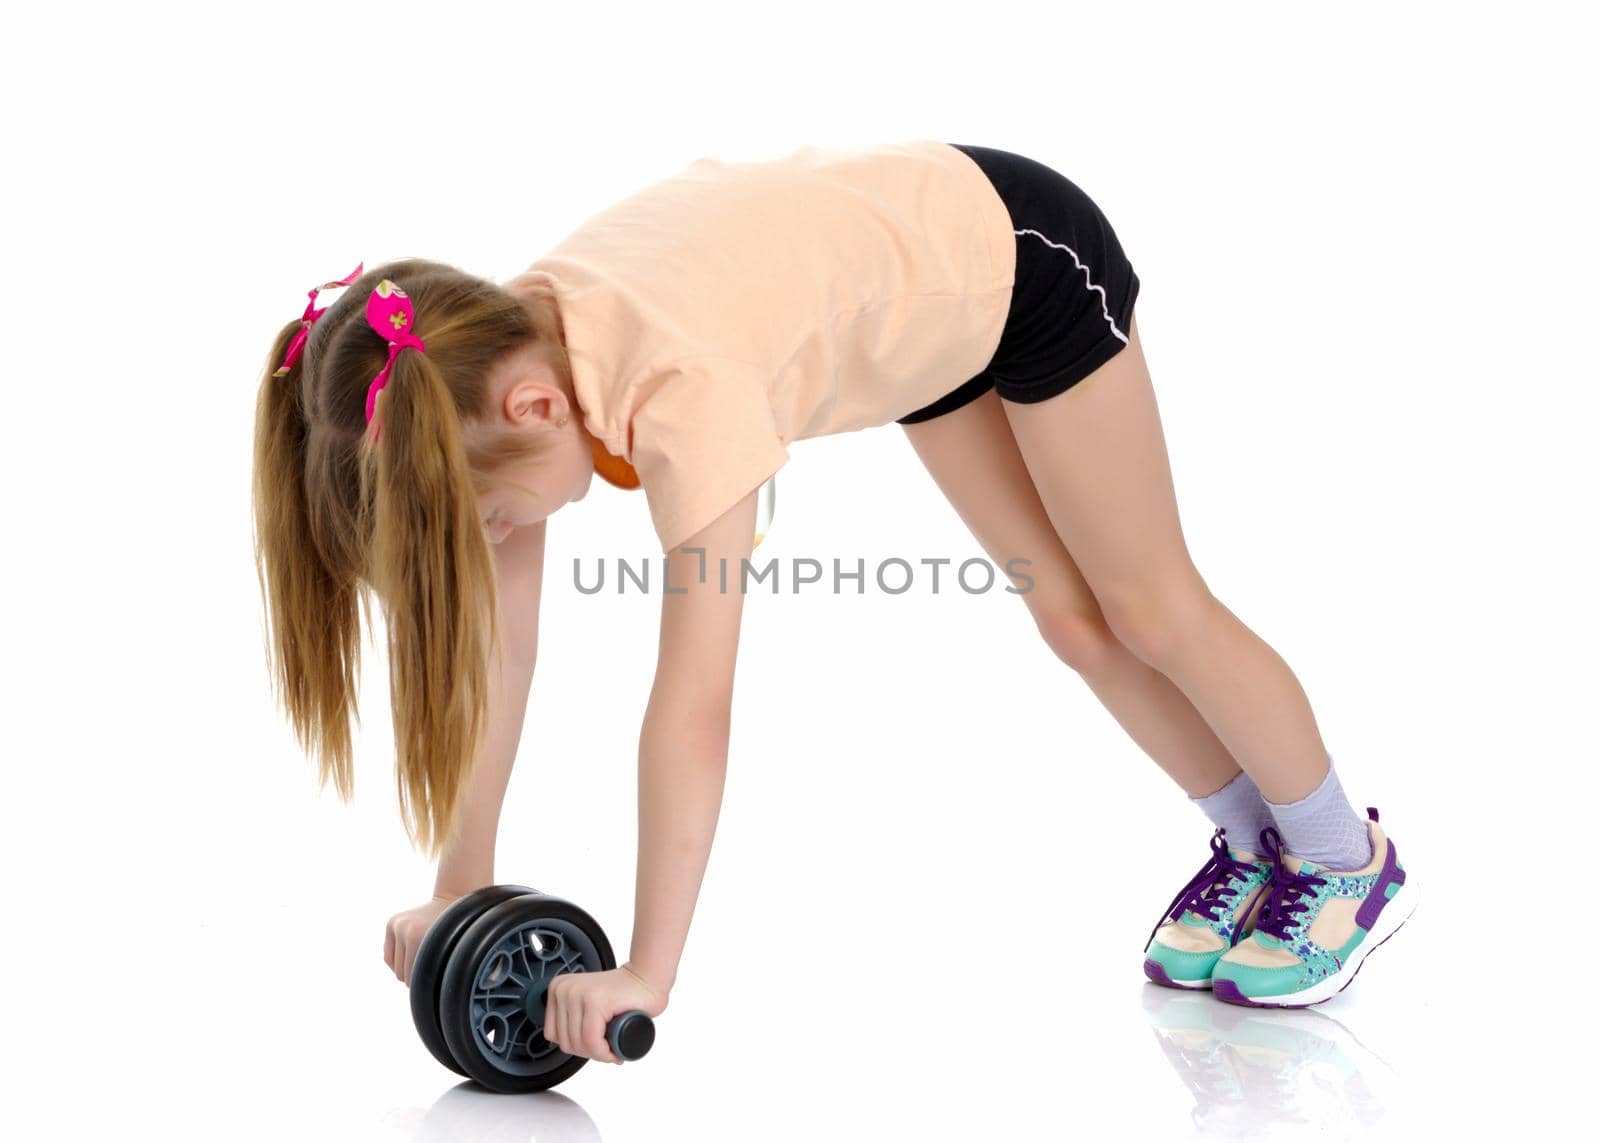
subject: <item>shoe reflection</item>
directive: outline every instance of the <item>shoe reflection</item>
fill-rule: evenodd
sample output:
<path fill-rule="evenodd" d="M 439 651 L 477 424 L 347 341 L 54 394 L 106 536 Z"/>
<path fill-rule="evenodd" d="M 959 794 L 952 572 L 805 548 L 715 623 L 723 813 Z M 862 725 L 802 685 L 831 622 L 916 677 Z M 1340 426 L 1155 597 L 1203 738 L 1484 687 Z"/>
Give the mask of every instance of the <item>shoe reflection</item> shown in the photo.
<path fill-rule="evenodd" d="M 1357 1137 L 1368 1133 L 1384 1118 L 1396 1085 L 1396 1073 L 1338 1020 L 1311 1009 L 1254 1009 L 1221 1003 L 1205 992 L 1188 993 L 1146 984 L 1142 998 L 1144 1010 L 1163 1053 L 1195 1100 L 1192 1119 L 1200 1136 L 1231 1139 L 1312 1137 Z"/>
<path fill-rule="evenodd" d="M 570 1098 L 553 1091 L 522 1095 L 507 1095 L 490 1092 L 468 1081 L 447 1090 L 425 1113 L 418 1108 L 409 1113 L 391 1112 L 388 1126 L 399 1129 L 393 1137 L 413 1143 L 494 1143 L 535 1140 L 539 1143 L 601 1143 L 600 1131 L 583 1107 Z"/>

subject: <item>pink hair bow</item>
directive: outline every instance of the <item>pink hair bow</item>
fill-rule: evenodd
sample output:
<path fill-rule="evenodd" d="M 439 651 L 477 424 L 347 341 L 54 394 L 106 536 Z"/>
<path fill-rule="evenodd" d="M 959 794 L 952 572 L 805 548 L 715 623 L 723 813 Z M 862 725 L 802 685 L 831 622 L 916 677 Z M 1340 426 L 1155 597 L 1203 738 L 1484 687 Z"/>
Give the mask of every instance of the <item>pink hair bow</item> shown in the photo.
<path fill-rule="evenodd" d="M 327 282 L 308 291 L 308 303 L 301 317 L 302 326 L 289 345 L 282 363 L 274 372 L 275 377 L 285 376 L 302 354 L 311 326 L 329 307 L 316 307 L 317 296 L 321 291 L 350 285 L 362 274 L 364 263 L 358 263 L 357 267 L 343 279 Z"/>
<path fill-rule="evenodd" d="M 368 299 L 366 313 L 368 324 L 390 344 L 386 363 L 370 384 L 366 397 L 365 412 L 367 423 L 372 421 L 378 394 L 387 383 L 395 360 L 402 348 L 410 348 L 425 351 L 425 343 L 410 331 L 414 323 L 414 313 L 411 301 L 402 289 L 390 280 L 386 279 L 379 282 Z"/>

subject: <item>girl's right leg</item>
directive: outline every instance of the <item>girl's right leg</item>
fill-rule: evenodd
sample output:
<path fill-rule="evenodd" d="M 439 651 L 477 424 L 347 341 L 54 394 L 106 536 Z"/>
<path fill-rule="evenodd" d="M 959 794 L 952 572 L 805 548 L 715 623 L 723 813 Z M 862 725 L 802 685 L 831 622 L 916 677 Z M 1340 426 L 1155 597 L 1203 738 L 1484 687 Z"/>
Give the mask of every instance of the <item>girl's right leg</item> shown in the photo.
<path fill-rule="evenodd" d="M 1165 675 L 1136 656 L 1112 632 L 1095 598 L 1047 515 L 997 394 L 991 390 L 974 401 L 932 418 L 903 425 L 913 446 L 944 494 L 991 558 L 1000 568 L 1015 557 L 1032 561 L 1022 569 L 1034 582 L 1022 597 L 1048 644 L 1083 680 L 1139 746 L 1164 769 L 1226 834 L 1229 844 L 1243 853 L 1218 852 L 1224 842 L 1215 839 L 1205 874 L 1237 896 L 1238 905 L 1219 914 L 1202 903 L 1205 916 L 1188 914 L 1189 900 L 1174 901 L 1143 948 L 1144 974 L 1164 985 L 1189 989 L 1209 988 L 1211 972 L 1236 930 L 1247 927 L 1257 894 L 1271 868 L 1254 857 L 1260 831 L 1272 821 L 1257 789 L 1190 701 Z M 1194 880 L 1179 897 L 1193 897 Z"/>
<path fill-rule="evenodd" d="M 909 440 L 935 481 L 993 562 L 1003 570 L 1008 559 L 1030 560 L 1020 569 L 1033 579 L 1033 587 L 1021 596 L 1047 643 L 1079 675 L 1132 739 L 1194 799 L 1215 793 L 1241 773 L 1238 764 L 1192 704 L 1167 677 L 1135 656 L 1110 630 L 1091 591 L 1049 520 L 997 395 L 992 390 L 961 407 L 929 420 L 903 425 Z"/>

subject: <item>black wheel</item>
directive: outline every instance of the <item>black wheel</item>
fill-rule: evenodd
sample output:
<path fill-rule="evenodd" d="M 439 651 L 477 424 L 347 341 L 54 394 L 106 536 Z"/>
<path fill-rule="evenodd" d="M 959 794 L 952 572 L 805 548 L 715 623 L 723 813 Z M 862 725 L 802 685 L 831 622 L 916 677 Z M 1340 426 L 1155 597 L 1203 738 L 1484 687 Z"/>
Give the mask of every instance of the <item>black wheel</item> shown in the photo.
<path fill-rule="evenodd" d="M 540 1092 L 563 1082 L 588 1062 L 586 1057 L 569 1055 L 543 1038 L 544 1001 L 549 982 L 561 973 L 606 971 L 616 967 L 613 952 L 599 924 L 582 909 L 560 898 L 533 893 L 499 903 L 481 914 L 462 934 L 445 967 L 440 992 L 441 1028 L 450 1052 L 469 1077 L 491 1090 L 506 1093 Z"/>
<path fill-rule="evenodd" d="M 414 1022 L 420 1037 L 430 1052 L 440 1063 L 463 1076 L 469 1075 L 455 1060 L 440 1028 L 439 990 L 445 966 L 462 933 L 485 911 L 510 898 L 535 893 L 533 889 L 518 885 L 495 885 L 479 889 L 460 898 L 445 909 L 427 930 L 414 958 L 410 986 L 410 1004 Z"/>

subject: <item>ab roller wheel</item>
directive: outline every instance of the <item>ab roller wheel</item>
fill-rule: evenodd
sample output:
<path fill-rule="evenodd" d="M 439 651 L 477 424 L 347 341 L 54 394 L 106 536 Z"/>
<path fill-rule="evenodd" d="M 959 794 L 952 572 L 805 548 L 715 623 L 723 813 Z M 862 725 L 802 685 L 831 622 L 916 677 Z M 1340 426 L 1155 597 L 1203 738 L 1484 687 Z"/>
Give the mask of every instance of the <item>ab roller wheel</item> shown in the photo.
<path fill-rule="evenodd" d="M 455 1060 L 441 1030 L 438 997 L 443 970 L 463 932 L 486 908 L 513 897 L 537 892 L 524 886 L 498 885 L 480 889 L 457 900 L 444 910 L 427 931 L 414 958 L 410 988 L 410 1004 L 414 1022 L 421 1038 L 432 1055 L 443 1065 L 464 1076 L 469 1074 Z"/>
<path fill-rule="evenodd" d="M 601 928 L 590 915 L 568 901 L 516 885 L 497 885 L 475 891 L 453 903 L 432 924 L 420 945 L 413 965 L 410 995 L 413 1020 L 427 1049 L 444 1065 L 494 1091 L 513 1093 L 543 1091 L 569 1078 L 587 1061 L 586 1057 L 569 1055 L 543 1037 L 546 992 L 552 979 L 566 972 L 600 972 L 616 968 L 613 952 Z M 654 1021 L 638 1010 L 617 1015 L 607 1026 L 607 1041 L 620 1060 L 635 1060 L 646 1054 L 654 1040 Z"/>

